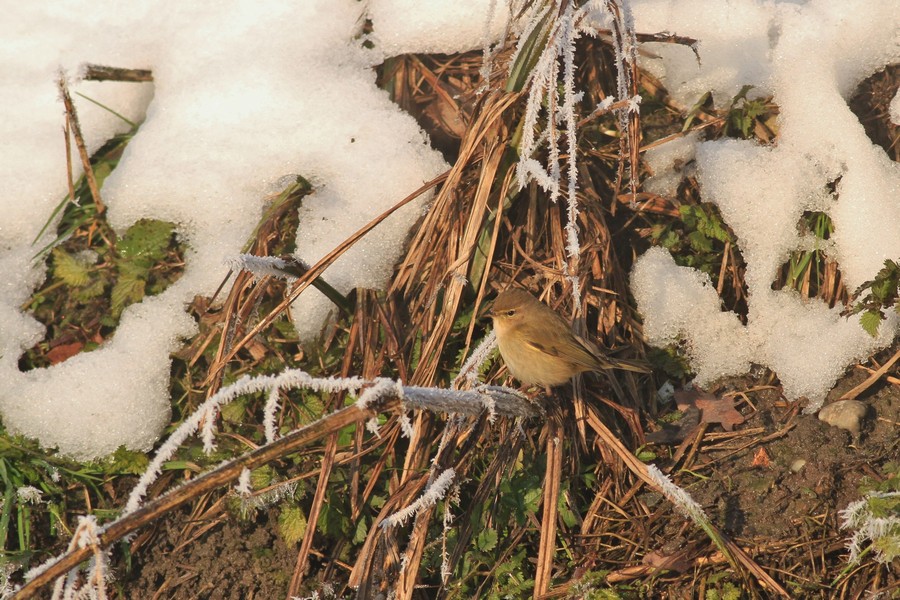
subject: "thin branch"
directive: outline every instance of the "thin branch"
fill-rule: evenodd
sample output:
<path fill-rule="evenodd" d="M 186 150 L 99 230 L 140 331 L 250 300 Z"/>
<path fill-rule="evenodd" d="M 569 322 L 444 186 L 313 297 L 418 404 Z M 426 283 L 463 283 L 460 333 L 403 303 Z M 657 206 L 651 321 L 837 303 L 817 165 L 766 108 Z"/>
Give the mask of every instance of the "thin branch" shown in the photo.
<path fill-rule="evenodd" d="M 96 180 L 81 130 L 76 110 L 69 91 L 67 79 L 64 72 L 60 71 L 57 83 L 65 109 L 67 122 L 67 126 L 71 128 L 82 163 L 85 176 L 95 204 L 97 216 L 105 212 L 105 206 L 100 195 L 99 187 Z"/>
<path fill-rule="evenodd" d="M 152 82 L 153 78 L 152 71 L 143 69 L 135 69 L 121 68 L 92 64 L 87 64 L 83 66 L 83 74 L 82 79 L 86 80 L 101 81 L 140 82 Z"/>

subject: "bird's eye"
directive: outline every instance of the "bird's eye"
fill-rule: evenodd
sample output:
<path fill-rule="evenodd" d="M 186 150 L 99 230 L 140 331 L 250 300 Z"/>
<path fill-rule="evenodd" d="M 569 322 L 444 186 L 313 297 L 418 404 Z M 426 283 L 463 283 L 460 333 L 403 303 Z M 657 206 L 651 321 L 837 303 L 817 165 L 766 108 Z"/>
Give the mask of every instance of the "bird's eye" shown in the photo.
<path fill-rule="evenodd" d="M 516 311 L 514 310 L 509 310 L 505 312 L 505 313 L 507 317 L 511 317 L 515 315 Z"/>

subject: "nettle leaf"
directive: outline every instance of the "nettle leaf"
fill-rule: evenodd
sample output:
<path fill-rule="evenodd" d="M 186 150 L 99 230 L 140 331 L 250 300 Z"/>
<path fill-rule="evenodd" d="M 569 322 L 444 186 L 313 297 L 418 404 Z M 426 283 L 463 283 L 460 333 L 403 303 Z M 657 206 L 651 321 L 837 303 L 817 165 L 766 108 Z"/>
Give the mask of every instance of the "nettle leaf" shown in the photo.
<path fill-rule="evenodd" d="M 877 331 L 883 317 L 879 310 L 867 310 L 860 315 L 860 324 L 865 331 L 874 337 L 877 335 Z"/>
<path fill-rule="evenodd" d="M 882 497 L 874 496 L 867 499 L 867 505 L 874 518 L 880 518 L 884 519 L 900 517 L 900 498 L 893 496 Z"/>
<path fill-rule="evenodd" d="M 239 398 L 220 407 L 220 413 L 223 419 L 228 422 L 238 424 L 244 421 L 247 402 L 247 398 Z"/>
<path fill-rule="evenodd" d="M 279 518 L 279 529 L 282 537 L 287 545 L 293 545 L 301 541 L 306 533 L 307 525 L 307 518 L 303 511 L 297 506 L 291 506 L 282 508 Z"/>
<path fill-rule="evenodd" d="M 251 471 L 250 482 L 251 488 L 255 490 L 263 489 L 271 485 L 275 480 L 273 468 L 269 465 L 265 465 Z"/>
<path fill-rule="evenodd" d="M 711 240 L 701 231 L 695 231 L 688 234 L 687 237 L 691 248 L 698 252 L 711 252 L 713 248 Z"/>
<path fill-rule="evenodd" d="M 496 547 L 498 540 L 498 535 L 496 530 L 488 528 L 481 531 L 475 540 L 476 546 L 480 551 L 485 552 L 491 551 Z"/>
<path fill-rule="evenodd" d="M 361 518 L 357 524 L 356 530 L 354 534 L 353 541 L 354 544 L 360 544 L 364 542 L 368 534 L 369 528 L 367 524 L 366 519 Z"/>
<path fill-rule="evenodd" d="M 142 266 L 145 271 L 154 264 L 164 258 L 171 242 L 174 231 L 174 225 L 168 222 L 146 219 L 142 219 L 130 227 L 126 233 L 117 243 L 116 249 L 121 258 L 130 263 Z"/>
<path fill-rule="evenodd" d="M 90 265 L 60 248 L 57 248 L 52 251 L 54 276 L 60 279 L 69 286 L 76 287 L 86 286 L 90 281 Z"/>
<path fill-rule="evenodd" d="M 137 274 L 123 270 L 118 280 L 113 287 L 111 294 L 111 309 L 114 315 L 119 315 L 129 305 L 139 301 L 144 297 L 146 283 L 144 279 L 138 277 Z"/>
<path fill-rule="evenodd" d="M 140 475 L 144 472 L 149 464 L 149 459 L 145 453 L 128 450 L 124 446 L 120 446 L 111 457 L 110 465 L 107 471 L 111 473 L 116 473 Z"/>
<path fill-rule="evenodd" d="M 81 287 L 74 291 L 73 296 L 78 302 L 85 303 L 104 294 L 107 283 L 107 281 L 102 278 L 97 278 L 84 287 Z"/>

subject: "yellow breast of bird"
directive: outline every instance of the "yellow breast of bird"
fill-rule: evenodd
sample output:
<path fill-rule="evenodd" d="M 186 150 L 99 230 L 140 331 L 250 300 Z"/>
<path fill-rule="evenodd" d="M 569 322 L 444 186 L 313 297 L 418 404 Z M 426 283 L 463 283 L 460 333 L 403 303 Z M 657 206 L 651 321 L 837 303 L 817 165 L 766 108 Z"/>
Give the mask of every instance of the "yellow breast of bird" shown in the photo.
<path fill-rule="evenodd" d="M 513 376 L 524 384 L 529 385 L 553 386 L 563 384 L 576 374 L 590 369 L 554 352 L 553 348 L 524 336 L 515 337 L 511 336 L 500 336 L 498 342 L 500 352 L 509 371 Z"/>

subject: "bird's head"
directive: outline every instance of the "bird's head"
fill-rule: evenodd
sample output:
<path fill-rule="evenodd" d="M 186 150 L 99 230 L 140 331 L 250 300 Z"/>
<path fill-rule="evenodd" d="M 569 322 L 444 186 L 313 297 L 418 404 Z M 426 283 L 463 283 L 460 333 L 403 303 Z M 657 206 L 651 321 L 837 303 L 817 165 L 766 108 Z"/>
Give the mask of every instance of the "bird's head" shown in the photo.
<path fill-rule="evenodd" d="M 518 289 L 511 289 L 500 293 L 495 300 L 491 309 L 487 314 L 493 319 L 494 327 L 500 332 L 517 328 L 526 318 L 529 308 L 538 301 L 526 291 Z"/>

